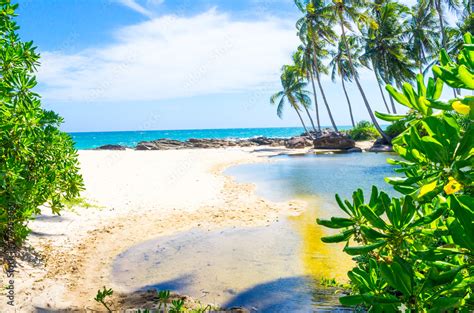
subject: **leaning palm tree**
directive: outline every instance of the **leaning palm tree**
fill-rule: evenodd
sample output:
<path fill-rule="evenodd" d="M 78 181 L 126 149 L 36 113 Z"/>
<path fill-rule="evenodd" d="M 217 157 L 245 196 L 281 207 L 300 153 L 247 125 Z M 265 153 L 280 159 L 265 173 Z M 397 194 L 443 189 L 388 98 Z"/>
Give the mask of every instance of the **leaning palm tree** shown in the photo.
<path fill-rule="evenodd" d="M 329 65 L 331 69 L 331 77 L 333 82 L 336 82 L 337 75 L 341 80 L 343 89 L 347 102 L 352 125 L 354 127 L 356 126 L 352 110 L 351 102 L 346 89 L 345 82 L 348 81 L 352 81 L 353 76 L 348 60 L 346 50 L 344 43 L 340 42 L 338 44 L 337 51 L 331 51 L 332 58 L 330 61 Z M 359 50 L 360 50 L 357 46 L 355 37 L 351 36 L 348 40 L 352 55 L 356 61 L 359 57 Z M 357 69 L 361 65 L 359 62 L 354 62 L 354 65 Z M 354 75 L 359 75 L 356 71 Z"/>
<path fill-rule="evenodd" d="M 341 37 L 345 46 L 350 69 L 362 97 L 367 110 L 372 121 L 377 130 L 385 140 L 390 142 L 391 138 L 384 133 L 377 120 L 369 103 L 358 77 L 357 77 L 354 63 L 350 51 L 346 33 L 347 29 L 351 30 L 351 26 L 348 21 L 351 21 L 357 24 L 369 21 L 367 14 L 361 14 L 360 9 L 362 5 L 362 1 L 354 0 L 332 0 L 332 5 L 325 6 L 325 12 L 330 13 L 331 15 L 331 19 L 337 21 L 341 29 Z"/>
<path fill-rule="evenodd" d="M 375 23 L 370 23 L 361 28 L 365 45 L 365 51 L 361 58 L 366 62 L 370 61 L 383 99 L 388 112 L 390 113 L 384 94 L 382 87 L 382 83 L 390 84 L 414 79 L 415 76 L 412 70 L 415 64 L 408 56 L 408 50 L 404 38 L 408 28 L 406 16 L 409 10 L 406 6 L 390 0 L 376 0 L 370 6 L 371 17 Z M 392 106 L 393 113 L 396 113 L 396 108 L 392 98 L 390 98 Z"/>
<path fill-rule="evenodd" d="M 321 132 L 321 128 L 319 111 L 319 107 L 318 103 L 314 77 L 312 65 L 313 61 L 312 60 L 312 52 L 311 45 L 304 46 L 303 44 L 298 47 L 298 51 L 300 52 L 301 58 L 300 63 L 302 71 L 306 72 L 306 76 L 307 80 L 311 82 L 312 89 L 313 93 L 313 97 L 315 105 L 315 112 L 318 131 Z"/>
<path fill-rule="evenodd" d="M 287 101 L 296 112 L 305 131 L 310 137 L 312 135 L 308 130 L 301 115 L 301 109 L 300 105 L 305 106 L 309 106 L 311 101 L 306 90 L 306 82 L 303 82 L 295 71 L 291 67 L 287 66 L 283 66 L 282 71 L 281 77 L 281 82 L 283 89 L 271 96 L 270 101 L 273 105 L 277 104 L 277 115 L 282 118 L 285 105 Z"/>
<path fill-rule="evenodd" d="M 291 71 L 292 69 L 298 75 L 301 80 L 305 79 L 309 80 L 307 72 L 307 70 L 304 58 L 304 51 L 300 49 L 299 50 L 300 46 L 297 50 L 297 51 L 293 53 L 292 57 L 294 64 L 294 65 L 289 66 Z M 306 105 L 303 106 L 307 114 L 312 126 L 314 132 L 317 132 L 313 119 L 309 111 L 310 106 Z"/>
<path fill-rule="evenodd" d="M 436 49 L 436 38 L 440 35 L 437 31 L 437 23 L 435 19 L 435 10 L 429 7 L 425 1 L 419 1 L 409 12 L 408 28 L 406 32 L 410 55 L 411 58 L 415 60 L 420 73 L 424 74 L 424 67 L 435 57 Z"/>
<path fill-rule="evenodd" d="M 296 24 L 298 31 L 298 35 L 305 46 L 310 47 L 312 54 L 312 62 L 309 62 L 316 81 L 318 85 L 332 125 L 336 133 L 338 130 L 329 105 L 323 88 L 321 82 L 321 73 L 327 72 L 327 68 L 323 65 L 323 60 L 329 53 L 326 48 L 326 44 L 334 42 L 336 35 L 328 18 L 329 16 L 326 10 L 325 1 L 317 0 L 295 0 L 295 3 L 300 10 L 305 16 L 299 19 Z"/>

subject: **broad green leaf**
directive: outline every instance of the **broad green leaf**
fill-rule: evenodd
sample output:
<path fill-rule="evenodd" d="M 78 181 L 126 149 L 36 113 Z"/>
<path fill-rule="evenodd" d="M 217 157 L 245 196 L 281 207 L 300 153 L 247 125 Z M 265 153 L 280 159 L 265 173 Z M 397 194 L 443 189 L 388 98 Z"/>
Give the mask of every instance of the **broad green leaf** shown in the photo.
<path fill-rule="evenodd" d="M 363 246 L 351 246 L 353 247 L 347 246 L 343 250 L 348 254 L 353 256 L 356 255 L 366 254 L 369 252 L 373 250 L 381 247 L 385 245 L 386 241 L 384 240 L 380 240 L 375 243 Z"/>
<path fill-rule="evenodd" d="M 322 237 L 321 240 L 322 241 L 326 243 L 334 243 L 346 241 L 350 238 L 350 236 L 354 234 L 354 230 L 352 229 L 344 231 L 343 232 L 336 235 Z"/>
<path fill-rule="evenodd" d="M 376 117 L 385 121 L 396 121 L 400 120 L 407 117 L 405 116 L 407 115 L 395 115 L 383 113 L 375 111 L 375 113 Z"/>

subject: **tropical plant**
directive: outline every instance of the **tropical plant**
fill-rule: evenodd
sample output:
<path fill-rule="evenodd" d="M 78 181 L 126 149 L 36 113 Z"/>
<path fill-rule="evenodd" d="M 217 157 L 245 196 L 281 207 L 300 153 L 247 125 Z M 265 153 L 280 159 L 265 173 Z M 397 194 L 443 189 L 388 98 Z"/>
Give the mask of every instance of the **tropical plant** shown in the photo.
<path fill-rule="evenodd" d="M 322 60 L 329 55 L 329 51 L 326 48 L 326 44 L 334 42 L 336 35 L 332 27 L 324 1 L 318 0 L 308 0 L 304 1 L 300 0 L 295 0 L 295 3 L 300 10 L 305 16 L 299 19 L 296 24 L 298 31 L 298 35 L 312 57 L 312 61 L 306 63 L 314 74 L 314 78 L 317 83 L 332 125 L 335 131 L 339 131 L 337 127 L 327 100 L 325 92 L 321 83 L 321 74 L 327 73 L 327 69 Z"/>
<path fill-rule="evenodd" d="M 345 46 L 342 42 L 338 42 L 337 51 L 331 52 L 332 59 L 330 61 L 329 65 L 331 69 L 331 78 L 334 83 L 336 80 L 336 76 L 339 76 L 341 80 L 343 89 L 347 102 L 352 125 L 354 127 L 356 126 L 353 114 L 351 101 L 346 89 L 345 82 L 348 81 L 352 81 L 353 76 L 347 57 Z M 360 50 L 357 44 L 357 38 L 353 36 L 348 38 L 349 46 L 352 54 L 356 61 L 358 59 L 360 54 L 359 50 Z M 358 62 L 354 62 L 354 66 L 357 68 L 362 65 Z M 354 75 L 359 75 L 356 71 Z"/>
<path fill-rule="evenodd" d="M 357 141 L 374 139 L 378 138 L 379 134 L 375 127 L 370 122 L 366 121 L 359 121 L 356 126 L 351 129 L 347 131 L 347 133 L 352 139 Z"/>
<path fill-rule="evenodd" d="M 391 197 L 374 186 L 367 202 L 361 189 L 354 192 L 352 202 L 336 197 L 338 205 L 348 216 L 317 221 L 320 225 L 341 230 L 339 234 L 321 238 L 325 243 L 346 242 L 344 251 L 354 257 L 357 266 L 348 273 L 352 286 L 351 294 L 340 298 L 342 305 L 361 306 L 373 312 L 468 312 L 474 310 L 474 210 L 473 180 L 474 136 L 472 122 L 474 118 L 474 96 L 457 97 L 446 102 L 439 99 L 444 85 L 474 91 L 474 60 L 472 36 L 466 33 L 464 46 L 456 62 L 447 58 L 447 51 L 442 51 L 440 55 L 440 65 L 433 68 L 436 78 L 429 78 L 427 84 L 420 73 L 417 77 L 416 89 L 408 83 L 404 83 L 402 92 L 389 85 L 386 89 L 398 102 L 411 110 L 410 115 L 392 115 L 377 113 L 377 117 L 390 121 L 406 119 L 408 128 L 391 142 L 400 159 L 388 161 L 397 166 L 396 171 L 405 176 L 386 179 L 402 196 Z M 470 123 L 459 124 L 457 114 L 463 115 Z"/>
<path fill-rule="evenodd" d="M 391 139 L 384 133 L 377 120 L 369 103 L 361 84 L 357 75 L 355 75 L 356 72 L 353 60 L 350 51 L 346 32 L 352 28 L 349 22 L 353 22 L 359 25 L 370 23 L 374 24 L 375 22 L 364 12 L 360 12 L 364 5 L 363 1 L 353 0 L 332 0 L 332 5 L 325 6 L 325 12 L 331 16 L 331 20 L 337 21 L 341 29 L 341 38 L 346 48 L 347 56 L 349 62 L 349 66 L 357 86 L 360 92 L 369 115 L 374 125 L 383 138 L 390 142 Z"/>
<path fill-rule="evenodd" d="M 111 305 L 112 307 L 112 302 L 106 299 L 110 297 L 113 295 L 113 290 L 109 288 L 108 290 L 105 286 L 104 286 L 102 290 L 99 289 L 94 300 L 102 305 L 107 311 L 108 312 L 112 312 Z"/>
<path fill-rule="evenodd" d="M 277 104 L 277 114 L 280 118 L 282 117 L 285 104 L 288 102 L 297 114 L 304 129 L 307 134 L 311 134 L 310 133 L 307 128 L 301 115 L 301 105 L 305 106 L 309 106 L 311 102 L 308 92 L 305 88 L 307 84 L 303 82 L 298 74 L 292 67 L 288 66 L 283 66 L 282 71 L 281 78 L 281 82 L 283 90 L 278 92 L 271 96 L 270 101 L 273 105 Z"/>
<path fill-rule="evenodd" d="M 54 214 L 59 214 L 64 201 L 78 196 L 83 184 L 79 173 L 77 152 L 69 135 L 59 130 L 62 119 L 56 113 L 42 109 L 39 95 L 32 90 L 37 84 L 34 74 L 39 64 L 39 56 L 32 42 L 22 42 L 17 34 L 18 27 L 14 19 L 18 4 L 11 4 L 9 0 L 0 1 L 0 130 L 0 227 L 1 245 L 8 241 L 18 246 L 25 240 L 29 232 L 27 225 L 28 221 L 41 212 L 41 206 L 48 205 Z"/>

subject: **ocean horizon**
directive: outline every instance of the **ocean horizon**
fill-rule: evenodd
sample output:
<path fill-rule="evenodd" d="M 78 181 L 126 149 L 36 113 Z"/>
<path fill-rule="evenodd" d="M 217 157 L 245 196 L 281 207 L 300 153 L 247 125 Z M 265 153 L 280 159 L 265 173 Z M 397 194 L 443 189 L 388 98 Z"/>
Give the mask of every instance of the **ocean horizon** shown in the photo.
<path fill-rule="evenodd" d="M 239 128 L 217 129 L 198 129 L 176 130 L 158 130 L 116 131 L 92 132 L 68 132 L 75 143 L 76 150 L 87 150 L 110 144 L 126 146 L 132 148 L 142 141 L 148 141 L 160 139 L 168 139 L 184 141 L 192 138 L 201 139 L 243 139 L 259 137 L 280 138 L 287 138 L 300 135 L 305 132 L 302 127 L 273 127 L 268 128 Z M 339 130 L 346 130 L 351 128 L 351 126 L 338 126 Z M 322 126 L 322 128 L 331 128 L 328 126 Z"/>

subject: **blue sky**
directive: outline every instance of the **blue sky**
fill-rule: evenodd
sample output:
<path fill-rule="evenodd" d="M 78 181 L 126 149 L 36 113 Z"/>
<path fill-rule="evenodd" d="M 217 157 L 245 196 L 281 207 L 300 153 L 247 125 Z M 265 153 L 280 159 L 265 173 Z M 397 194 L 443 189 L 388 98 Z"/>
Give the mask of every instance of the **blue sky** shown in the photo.
<path fill-rule="evenodd" d="M 18 18 L 22 40 L 34 40 L 42 55 L 38 91 L 42 95 L 44 106 L 60 113 L 65 118 L 64 131 L 96 131 L 170 129 L 300 126 L 296 114 L 287 109 L 282 120 L 277 117 L 275 108 L 269 104 L 269 96 L 279 89 L 279 70 L 282 64 L 290 61 L 291 52 L 299 45 L 294 25 L 299 13 L 291 0 L 85 0 L 22 0 Z M 341 125 L 349 125 L 350 121 L 344 96 L 340 87 L 325 77 L 323 83 L 337 123 Z M 363 85 L 374 108 L 383 111 L 383 105 L 372 72 L 362 72 Z M 369 119 L 355 86 L 349 85 L 349 92 L 353 101 L 356 120 Z M 330 125 L 326 111 L 322 109 L 322 125 Z"/>

